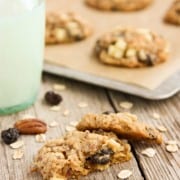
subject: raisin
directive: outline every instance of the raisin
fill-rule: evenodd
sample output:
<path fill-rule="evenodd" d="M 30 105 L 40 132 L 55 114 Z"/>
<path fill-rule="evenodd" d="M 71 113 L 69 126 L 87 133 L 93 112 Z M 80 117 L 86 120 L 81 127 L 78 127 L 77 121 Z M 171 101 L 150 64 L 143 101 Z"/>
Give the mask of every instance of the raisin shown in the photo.
<path fill-rule="evenodd" d="M 48 91 L 47 93 L 46 91 L 45 98 L 46 102 L 51 105 L 57 105 L 62 101 L 62 97 L 58 94 L 52 91 Z"/>
<path fill-rule="evenodd" d="M 115 153 L 110 149 L 103 149 L 99 152 L 98 152 L 95 154 L 87 158 L 88 161 L 93 164 L 103 164 L 101 165 L 109 163 L 111 159 L 111 156 Z"/>
<path fill-rule="evenodd" d="M 16 141 L 17 141 L 17 140 L 19 136 L 19 131 L 15 128 L 10 128 L 6 130 L 4 130 L 1 132 L 1 136 L 3 140 L 6 144 L 10 144 Z"/>

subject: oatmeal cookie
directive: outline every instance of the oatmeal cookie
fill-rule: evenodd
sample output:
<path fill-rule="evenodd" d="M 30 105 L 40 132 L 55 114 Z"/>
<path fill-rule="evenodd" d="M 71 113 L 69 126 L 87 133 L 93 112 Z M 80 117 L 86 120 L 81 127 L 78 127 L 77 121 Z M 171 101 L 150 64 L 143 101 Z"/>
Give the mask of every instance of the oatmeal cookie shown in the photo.
<path fill-rule="evenodd" d="M 101 37 L 100 38 L 96 43 L 94 51 L 95 51 L 95 54 L 100 61 L 106 64 L 110 64 L 111 65 L 127 67 L 131 68 L 138 67 L 153 66 L 157 64 L 161 63 L 167 60 L 168 58 L 169 53 L 169 49 L 167 41 L 162 37 L 154 33 L 147 29 L 124 28 L 118 28 L 113 31 L 108 33 L 107 33 Z"/>
<path fill-rule="evenodd" d="M 145 124 L 139 121 L 138 120 L 136 116 L 129 113 L 119 113 L 115 114 L 113 113 L 108 115 L 104 114 L 99 114 L 101 115 L 95 114 L 89 114 L 85 115 L 79 123 L 76 128 L 81 131 L 88 130 L 97 130 L 101 129 L 108 132 L 112 132 L 118 135 L 119 137 L 131 140 L 144 141 L 160 144 L 162 143 L 162 135 L 156 129 Z"/>
<path fill-rule="evenodd" d="M 134 11 L 142 9 L 146 7 L 152 3 L 154 1 L 152 0 L 85 0 L 85 1 L 88 5 L 98 9 L 104 10 L 115 11 Z"/>
<path fill-rule="evenodd" d="M 167 12 L 164 18 L 164 21 L 168 23 L 176 25 L 180 25 L 180 0 L 178 0 L 174 1 L 174 2 L 170 8 Z"/>
<path fill-rule="evenodd" d="M 91 34 L 92 30 L 88 23 L 83 19 L 75 14 L 73 13 L 60 13 L 48 12 L 46 18 L 46 33 L 45 38 L 46 44 L 55 44 L 68 43 L 78 41 L 80 41 L 86 38 Z"/>
<path fill-rule="evenodd" d="M 98 170 L 102 171 L 107 168 L 112 164 L 126 161 L 131 159 L 130 146 L 125 142 L 117 138 L 115 134 L 111 133 L 99 134 L 95 133 L 91 133 L 88 131 L 82 132 L 78 131 L 74 131 L 67 134 L 62 138 L 50 141 L 45 144 L 39 151 L 35 158 L 33 170 L 40 172 L 44 180 L 48 180 L 52 178 L 67 179 L 73 179 L 79 177 L 77 176 L 86 175 L 91 172 Z"/>

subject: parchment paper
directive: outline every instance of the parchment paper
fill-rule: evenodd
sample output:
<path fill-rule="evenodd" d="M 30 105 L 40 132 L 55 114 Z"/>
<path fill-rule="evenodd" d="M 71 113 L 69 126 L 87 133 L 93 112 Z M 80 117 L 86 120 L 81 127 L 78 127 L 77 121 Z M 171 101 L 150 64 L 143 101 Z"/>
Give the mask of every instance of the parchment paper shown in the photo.
<path fill-rule="evenodd" d="M 166 11 L 169 7 L 173 0 L 157 0 L 149 7 L 147 9 L 136 12 L 105 12 L 97 10 L 87 6 L 84 2 L 84 0 L 47 0 L 47 11 L 60 11 L 64 12 L 71 11 L 75 12 L 79 14 L 89 21 L 95 31 L 91 37 L 84 41 L 72 44 L 60 45 L 47 46 L 45 52 L 45 58 L 48 63 L 54 64 L 58 66 L 63 66 L 72 69 L 92 74 L 114 80 L 129 83 L 135 84 L 150 89 L 155 89 L 165 80 L 179 69 L 180 69 L 180 27 L 165 24 L 162 19 Z M 162 35 L 170 42 L 171 46 L 171 55 L 169 61 L 154 67 L 146 68 L 130 69 L 104 65 L 92 56 L 92 50 L 97 39 L 103 33 L 108 31 L 119 25 L 124 26 L 138 27 L 145 28 L 149 28 L 158 33 Z"/>

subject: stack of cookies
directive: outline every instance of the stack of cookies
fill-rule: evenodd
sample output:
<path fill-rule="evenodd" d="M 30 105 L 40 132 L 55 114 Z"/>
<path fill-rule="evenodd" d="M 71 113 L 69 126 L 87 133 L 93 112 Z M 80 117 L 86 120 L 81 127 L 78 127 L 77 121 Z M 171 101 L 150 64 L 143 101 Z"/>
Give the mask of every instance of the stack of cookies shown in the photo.
<path fill-rule="evenodd" d="M 128 113 L 112 113 L 108 115 L 106 114 L 88 114 L 83 117 L 77 126 L 76 125 L 77 130 L 68 133 L 62 138 L 52 140 L 46 143 L 39 151 L 35 158 L 33 166 L 33 171 L 40 172 L 44 180 L 49 180 L 53 179 L 64 180 L 77 178 L 80 176 L 84 176 L 92 172 L 97 171 L 101 171 L 107 169 L 110 165 L 130 160 L 132 156 L 130 150 L 130 146 L 126 140 L 132 141 L 161 144 L 162 142 L 162 137 L 160 133 L 154 128 L 140 122 L 136 116 L 132 114 Z"/>

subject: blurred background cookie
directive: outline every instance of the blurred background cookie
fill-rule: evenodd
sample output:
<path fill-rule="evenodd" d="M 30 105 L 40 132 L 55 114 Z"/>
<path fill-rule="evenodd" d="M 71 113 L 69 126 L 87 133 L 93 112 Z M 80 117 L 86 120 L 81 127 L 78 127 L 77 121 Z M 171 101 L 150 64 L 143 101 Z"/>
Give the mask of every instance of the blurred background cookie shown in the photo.
<path fill-rule="evenodd" d="M 73 13 L 62 13 L 49 12 L 46 16 L 46 37 L 45 35 L 46 44 L 55 44 L 68 43 L 73 42 L 80 41 L 88 37 L 92 32 L 92 30 L 88 23 L 82 18 L 79 16 Z"/>
<path fill-rule="evenodd" d="M 166 40 L 162 37 L 154 33 L 147 29 L 125 28 L 116 28 L 116 29 L 103 35 L 96 43 L 95 48 L 95 53 L 98 59 L 103 63 L 118 66 L 128 67 L 131 68 L 136 67 L 153 66 L 160 63 L 165 61 L 168 59 L 169 51 L 168 44 Z"/>
<path fill-rule="evenodd" d="M 120 10 L 118 11 L 134 11 L 142 9 L 146 7 L 154 1 L 152 0 L 85 0 L 85 1 L 88 5 L 98 9 L 105 10 L 116 11 Z"/>
<path fill-rule="evenodd" d="M 174 1 L 174 2 L 167 12 L 165 16 L 164 21 L 171 24 L 180 25 L 180 0 L 178 0 Z"/>

